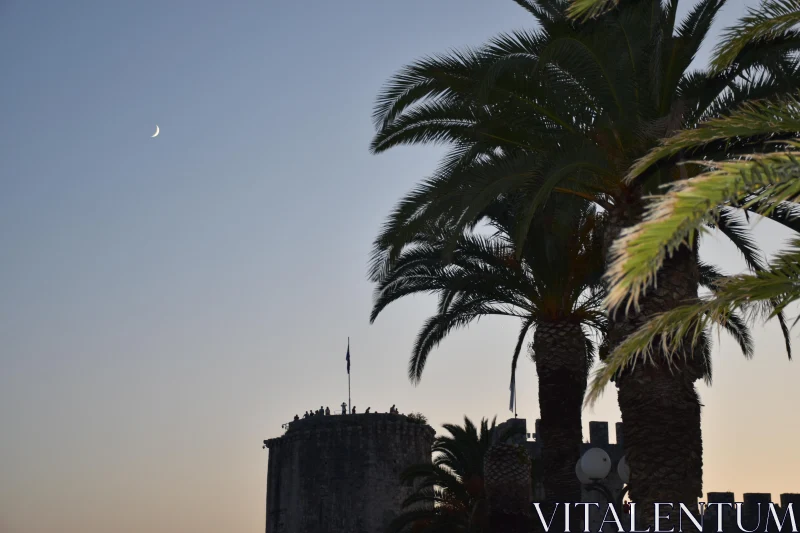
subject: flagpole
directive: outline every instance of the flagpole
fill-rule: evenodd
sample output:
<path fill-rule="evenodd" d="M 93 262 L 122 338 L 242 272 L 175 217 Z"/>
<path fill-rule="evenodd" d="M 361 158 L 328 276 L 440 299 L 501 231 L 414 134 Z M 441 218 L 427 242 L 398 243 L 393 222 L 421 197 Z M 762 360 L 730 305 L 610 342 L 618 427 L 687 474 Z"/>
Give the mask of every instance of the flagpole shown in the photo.
<path fill-rule="evenodd" d="M 348 360 L 348 409 L 349 413 L 352 413 L 351 402 L 351 397 L 350 376 L 350 366 L 349 359 Z M 347 353 L 349 358 L 349 338 L 348 336 L 348 338 L 348 348 Z"/>

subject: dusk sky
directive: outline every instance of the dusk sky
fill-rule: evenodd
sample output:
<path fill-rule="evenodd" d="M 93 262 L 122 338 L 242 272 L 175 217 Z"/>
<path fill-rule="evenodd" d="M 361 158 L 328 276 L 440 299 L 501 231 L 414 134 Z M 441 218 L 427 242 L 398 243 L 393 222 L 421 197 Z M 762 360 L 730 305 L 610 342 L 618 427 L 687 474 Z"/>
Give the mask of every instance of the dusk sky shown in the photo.
<path fill-rule="evenodd" d="M 372 288 L 365 275 L 372 241 L 394 202 L 434 169 L 443 147 L 408 147 L 373 157 L 368 151 L 373 103 L 383 83 L 401 66 L 424 55 L 480 43 L 499 32 L 532 27 L 532 18 L 510 0 L 434 0 L 322 2 L 92 1 L 0 0 L 0 102 L 0 453 L 0 533 L 257 533 L 263 531 L 267 455 L 261 441 L 282 434 L 281 424 L 322 405 L 335 409 L 347 399 L 346 344 L 351 337 L 353 403 L 360 409 L 424 412 L 433 425 L 485 417 L 508 418 L 510 360 L 519 324 L 512 319 L 488 319 L 450 337 L 431 356 L 419 387 L 409 384 L 405 368 L 417 330 L 434 308 L 432 298 L 412 298 L 394 305 L 369 326 Z M 714 347 L 714 386 L 699 385 L 704 405 L 705 491 L 800 493 L 800 463 L 797 458 L 800 362 L 788 362 L 776 324 L 755 328 L 756 358 L 747 362 L 725 336 Z M 532 362 L 522 358 L 517 379 L 519 414 L 532 422 L 538 415 L 536 378 Z M 733 273 L 743 267 L 734 249 L 712 235 L 701 245 L 703 257 Z M 584 420 L 620 421 L 615 389 L 609 388 L 598 406 L 584 412 Z M 773 253 L 789 234 L 763 220 L 755 230 L 765 250 Z M 728 3 L 713 33 L 744 14 L 744 3 Z M 705 63 L 712 44 L 707 42 L 697 65 Z"/>

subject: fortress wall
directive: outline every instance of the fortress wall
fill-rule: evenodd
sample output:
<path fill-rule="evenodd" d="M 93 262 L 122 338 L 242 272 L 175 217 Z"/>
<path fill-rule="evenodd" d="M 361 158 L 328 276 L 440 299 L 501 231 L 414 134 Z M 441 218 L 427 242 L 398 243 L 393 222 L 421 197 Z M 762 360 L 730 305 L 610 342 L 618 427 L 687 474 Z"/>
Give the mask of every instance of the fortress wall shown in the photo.
<path fill-rule="evenodd" d="M 411 421 L 403 415 L 377 414 L 358 414 L 314 417 L 293 422 L 282 437 L 266 441 L 270 454 L 267 487 L 267 533 L 371 533 L 382 530 L 401 509 L 402 502 L 414 489 L 400 484 L 400 473 L 411 464 L 430 463 L 434 431 L 431 427 Z"/>

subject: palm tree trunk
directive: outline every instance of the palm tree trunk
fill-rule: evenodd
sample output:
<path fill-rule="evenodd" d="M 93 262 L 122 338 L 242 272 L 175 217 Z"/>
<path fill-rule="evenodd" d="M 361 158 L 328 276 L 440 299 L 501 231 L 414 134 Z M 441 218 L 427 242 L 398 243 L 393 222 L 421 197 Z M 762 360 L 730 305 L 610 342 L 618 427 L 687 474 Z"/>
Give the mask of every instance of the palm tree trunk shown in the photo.
<path fill-rule="evenodd" d="M 638 364 L 617 376 L 618 400 L 622 418 L 625 456 L 631 470 L 629 498 L 637 504 L 637 516 L 645 528 L 653 523 L 655 502 L 670 502 L 676 507 L 682 502 L 692 509 L 696 508 L 698 497 L 702 497 L 702 452 L 701 407 L 694 382 L 702 376 L 702 359 L 692 359 L 691 348 L 687 348 L 686 359 L 682 359 L 671 368 L 666 365 L 660 348 L 657 344 L 653 351 L 653 364 Z M 632 307 L 626 316 L 623 308 L 610 318 L 608 343 L 610 350 L 644 323 L 653 314 L 667 311 L 697 297 L 699 275 L 698 271 L 697 246 L 692 249 L 683 247 L 666 260 L 657 277 L 656 283 L 640 300 L 640 308 L 635 312 Z M 671 521 L 662 529 L 668 529 L 675 523 Z M 674 510 L 669 517 L 676 517 Z"/>
<path fill-rule="evenodd" d="M 511 444 L 499 443 L 492 446 L 487 452 L 484 459 L 484 474 L 486 498 L 489 517 L 489 531 L 499 533 L 530 533 L 532 524 L 531 515 L 532 486 L 531 473 L 531 460 L 525 447 Z"/>
<path fill-rule="evenodd" d="M 582 405 L 587 386 L 588 364 L 584 332 L 580 324 L 563 322 L 539 322 L 535 330 L 532 348 L 539 384 L 539 402 L 541 414 L 540 430 L 542 471 L 546 503 L 581 502 L 581 487 L 575 473 L 575 465 L 579 458 L 582 439 Z"/>

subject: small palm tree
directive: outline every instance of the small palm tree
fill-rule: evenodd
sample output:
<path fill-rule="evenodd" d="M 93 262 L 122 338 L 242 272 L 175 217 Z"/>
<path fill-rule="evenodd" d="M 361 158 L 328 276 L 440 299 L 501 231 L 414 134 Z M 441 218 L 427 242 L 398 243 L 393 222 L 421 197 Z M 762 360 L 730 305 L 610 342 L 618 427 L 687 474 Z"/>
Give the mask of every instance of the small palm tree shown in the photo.
<path fill-rule="evenodd" d="M 508 316 L 520 319 L 521 326 L 511 361 L 512 379 L 526 336 L 533 331 L 530 355 L 535 363 L 539 380 L 540 436 L 542 443 L 543 482 L 547 500 L 555 502 L 580 502 L 580 486 L 573 472 L 582 441 L 581 410 L 596 339 L 604 330 L 604 313 L 599 304 L 603 297 L 601 283 L 604 261 L 602 242 L 603 216 L 583 200 L 564 197 L 553 201 L 533 219 L 529 229 L 532 235 L 518 254 L 513 237 L 519 230 L 512 202 L 507 200 L 496 202 L 483 213 L 495 231 L 490 237 L 469 233 L 463 235 L 449 260 L 444 259 L 447 242 L 436 228 L 421 234 L 392 262 L 380 248 L 373 267 L 373 279 L 377 284 L 372 320 L 389 304 L 413 293 L 436 293 L 439 297 L 438 311 L 422 326 L 409 363 L 409 376 L 413 382 L 419 382 L 429 353 L 454 329 L 465 326 L 485 316 Z"/>
<path fill-rule="evenodd" d="M 469 418 L 465 417 L 463 427 L 455 424 L 447 424 L 443 426 L 449 435 L 437 436 L 432 447 L 434 458 L 433 463 L 411 466 L 400 476 L 403 482 L 415 485 L 416 490 L 403 504 L 406 510 L 389 524 L 388 533 L 487 533 L 486 498 L 484 484 L 484 458 L 494 442 L 503 442 L 515 436 L 520 430 L 513 428 L 498 434 L 495 419 L 490 423 L 484 418 L 477 427 Z"/>

